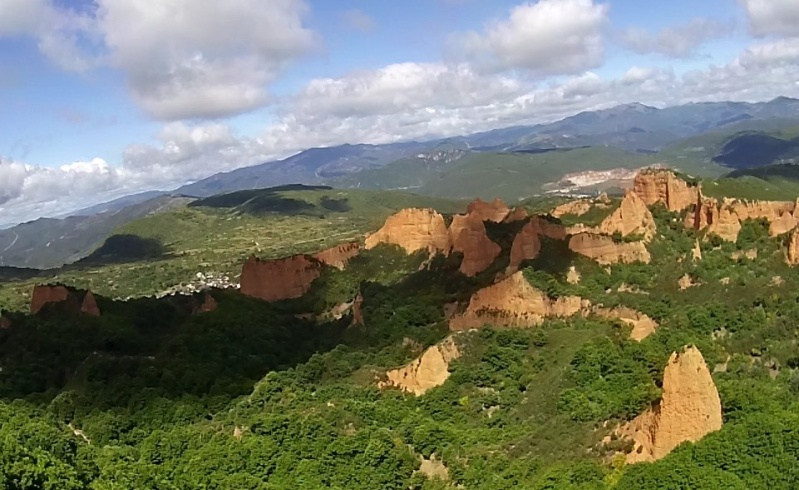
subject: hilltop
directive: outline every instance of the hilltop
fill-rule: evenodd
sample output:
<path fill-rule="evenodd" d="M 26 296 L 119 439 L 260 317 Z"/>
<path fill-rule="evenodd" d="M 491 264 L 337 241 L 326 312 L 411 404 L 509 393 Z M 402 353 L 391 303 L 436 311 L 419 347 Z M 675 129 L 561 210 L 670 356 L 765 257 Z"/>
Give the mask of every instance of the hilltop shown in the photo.
<path fill-rule="evenodd" d="M 602 196 L 517 207 L 499 199 L 465 204 L 397 193 L 290 187 L 217 196 L 125 225 L 80 270 L 32 290 L 31 312 L 4 313 L 0 322 L 0 411 L 7 448 L 0 458 L 0 475 L 63 488 L 103 488 L 117 483 L 129 488 L 503 488 L 632 489 L 793 488 L 799 479 L 796 324 L 799 313 L 799 211 L 796 200 L 748 200 L 707 196 L 708 182 L 653 168 L 637 174 L 620 197 Z M 230 284 L 156 298 L 112 299 L 108 280 L 138 294 L 150 294 L 152 279 L 135 282 L 148 272 L 173 281 L 202 262 L 226 264 Z M 159 244 L 155 258 L 129 255 L 142 250 L 135 240 Z"/>

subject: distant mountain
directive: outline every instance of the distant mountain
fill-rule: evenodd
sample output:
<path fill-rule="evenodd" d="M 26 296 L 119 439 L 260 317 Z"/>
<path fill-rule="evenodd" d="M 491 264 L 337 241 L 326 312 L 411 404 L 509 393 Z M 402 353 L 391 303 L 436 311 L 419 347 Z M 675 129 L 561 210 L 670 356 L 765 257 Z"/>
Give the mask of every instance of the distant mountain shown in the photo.
<path fill-rule="evenodd" d="M 0 231 L 0 266 L 7 266 L 40 269 L 55 268 L 78 260 L 88 255 L 96 248 L 118 227 L 136 219 L 187 204 L 192 200 L 184 197 L 162 196 L 143 202 L 89 216 L 73 216 L 61 219 L 44 218 Z"/>
<path fill-rule="evenodd" d="M 171 193 L 160 191 L 148 191 L 145 192 L 129 195 L 110 201 L 102 203 L 89 207 L 70 213 L 65 216 L 90 216 L 101 213 L 105 213 L 119 210 L 123 208 L 145 202 Z"/>

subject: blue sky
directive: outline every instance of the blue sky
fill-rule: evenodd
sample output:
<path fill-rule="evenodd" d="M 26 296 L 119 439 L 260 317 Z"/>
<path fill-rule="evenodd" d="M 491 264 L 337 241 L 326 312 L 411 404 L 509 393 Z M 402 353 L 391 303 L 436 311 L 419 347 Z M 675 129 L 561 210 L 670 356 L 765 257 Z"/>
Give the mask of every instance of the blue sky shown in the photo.
<path fill-rule="evenodd" d="M 382 142 L 452 135 L 507 125 L 553 120 L 578 111 L 637 101 L 660 106 L 700 100 L 764 100 L 779 95 L 799 96 L 799 3 L 794 0 L 717 0 L 653 2 L 630 0 L 541 0 L 537 2 L 482 0 L 411 0 L 400 2 L 365 0 L 238 0 L 226 3 L 207 0 L 0 0 L 0 164 L 0 222 L 34 218 L 117 195 L 152 188 L 169 188 L 221 171 L 282 157 L 308 147 L 354 142 Z"/>

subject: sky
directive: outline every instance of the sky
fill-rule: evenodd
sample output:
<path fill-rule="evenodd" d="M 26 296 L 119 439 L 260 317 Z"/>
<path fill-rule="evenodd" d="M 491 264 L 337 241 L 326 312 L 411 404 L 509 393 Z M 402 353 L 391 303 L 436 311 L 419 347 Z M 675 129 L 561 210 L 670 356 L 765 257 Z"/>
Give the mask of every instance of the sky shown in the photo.
<path fill-rule="evenodd" d="M 169 190 L 216 173 L 282 158 L 307 148 L 348 143 L 380 143 L 466 134 L 500 127 L 551 121 L 582 111 L 638 102 L 660 107 L 690 102 L 729 100 L 758 102 L 780 96 L 799 97 L 799 0 L 674 0 L 667 2 L 632 0 L 405 0 L 401 2 L 377 0 L 0 0 L 0 226 L 58 214 L 147 189 Z"/>

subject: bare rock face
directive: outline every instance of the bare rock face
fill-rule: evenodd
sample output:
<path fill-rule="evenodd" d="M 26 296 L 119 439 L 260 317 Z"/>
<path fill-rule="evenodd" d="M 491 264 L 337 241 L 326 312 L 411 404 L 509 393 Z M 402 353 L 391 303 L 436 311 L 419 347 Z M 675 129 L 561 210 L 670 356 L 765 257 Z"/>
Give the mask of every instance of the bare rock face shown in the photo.
<path fill-rule="evenodd" d="M 417 396 L 422 395 L 432 388 L 442 385 L 450 376 L 448 369 L 451 361 L 460 357 L 461 354 L 454 339 L 450 336 L 439 343 L 427 349 L 419 358 L 404 366 L 386 373 L 386 380 L 379 383 L 378 387 L 382 389 L 389 388 L 397 388 Z"/>
<path fill-rule="evenodd" d="M 599 235 L 591 233 L 579 233 L 572 236 L 569 242 L 569 248 L 574 252 L 588 257 L 602 265 L 608 265 L 616 263 L 631 263 L 638 262 L 649 263 L 651 260 L 651 256 L 644 243 L 639 241 L 635 242 L 630 242 L 616 243 L 611 237 L 603 235 Z"/>
<path fill-rule="evenodd" d="M 363 312 L 362 308 L 364 299 L 362 295 L 359 291 L 355 299 L 353 300 L 351 312 L 352 313 L 353 321 L 352 320 L 353 325 L 359 325 L 361 326 L 365 324 L 364 321 Z"/>
<path fill-rule="evenodd" d="M 664 457 L 684 441 L 696 442 L 708 434 L 722 428 L 722 410 L 719 395 L 708 368 L 700 351 L 693 346 L 684 348 L 681 353 L 672 353 L 664 372 L 662 400 L 618 431 L 621 435 L 634 441 L 634 450 L 626 456 L 628 463 L 633 463 L 658 460 Z"/>
<path fill-rule="evenodd" d="M 567 283 L 572 284 L 579 284 L 581 280 L 581 276 L 579 272 L 576 267 L 572 265 L 567 272 L 566 279 Z"/>
<path fill-rule="evenodd" d="M 754 260 L 758 258 L 758 249 L 756 248 L 746 250 L 741 250 L 731 253 L 731 260 L 739 260 L 743 259 Z"/>
<path fill-rule="evenodd" d="M 635 192 L 631 191 L 626 194 L 621 203 L 620 207 L 604 220 L 599 226 L 598 232 L 612 236 L 615 233 L 619 233 L 623 236 L 636 235 L 642 235 L 647 242 L 653 237 L 656 231 L 656 225 L 653 217 L 646 204 Z"/>
<path fill-rule="evenodd" d="M 792 266 L 799 265 L 799 226 L 793 230 L 788 243 L 787 252 L 787 263 Z"/>
<path fill-rule="evenodd" d="M 538 220 L 531 220 L 518 232 L 512 244 L 510 255 L 509 265 L 506 273 L 511 274 L 517 271 L 522 263 L 527 260 L 532 260 L 536 258 L 540 252 L 541 248 L 541 241 L 540 237 L 541 231 Z"/>
<path fill-rule="evenodd" d="M 91 316 L 100 317 L 101 313 L 96 301 L 95 297 L 91 291 L 87 291 L 82 303 L 80 312 Z"/>
<path fill-rule="evenodd" d="M 44 306 L 51 303 L 60 303 L 66 301 L 70 298 L 70 292 L 66 287 L 61 286 L 38 285 L 34 287 L 31 303 L 31 313 L 35 315 L 39 313 Z"/>
<path fill-rule="evenodd" d="M 737 215 L 740 220 L 765 218 L 771 222 L 779 218 L 786 213 L 794 213 L 795 202 L 779 201 L 734 201 L 731 205 L 732 211 Z"/>
<path fill-rule="evenodd" d="M 498 223 L 502 222 L 507 218 L 511 211 L 507 206 L 502 199 L 498 198 L 490 203 L 477 199 L 468 205 L 467 214 L 475 217 L 481 221 L 490 221 Z"/>
<path fill-rule="evenodd" d="M 420 250 L 427 250 L 431 252 L 440 251 L 446 251 L 450 249 L 449 236 L 443 216 L 434 210 L 430 209 L 419 209 L 413 208 L 402 210 L 388 218 L 382 228 L 375 233 L 366 238 L 365 249 L 371 249 L 382 243 L 393 244 L 400 246 L 408 253 L 413 253 Z"/>
<path fill-rule="evenodd" d="M 501 252 L 501 247 L 488 238 L 484 222 L 476 215 L 469 214 L 465 215 L 458 215 L 454 217 L 449 229 L 449 234 L 452 251 L 463 253 L 463 260 L 459 269 L 464 275 L 473 276 L 485 270 L 491 265 Z"/>
<path fill-rule="evenodd" d="M 698 238 L 695 242 L 695 245 L 692 251 L 692 256 L 693 260 L 698 262 L 702 260 L 702 253 L 700 244 Z"/>
<path fill-rule="evenodd" d="M 773 237 L 787 233 L 799 223 L 799 215 L 796 202 L 778 201 L 745 201 L 725 199 L 720 202 L 716 199 L 703 197 L 700 193 L 693 213 L 686 215 L 685 226 L 697 230 L 707 230 L 707 234 L 715 234 L 727 241 L 736 241 L 741 228 L 741 223 L 748 219 L 765 219 L 769 221 L 769 235 Z"/>
<path fill-rule="evenodd" d="M 326 265 L 342 270 L 343 270 L 351 259 L 356 256 L 357 256 L 360 251 L 360 244 L 357 242 L 350 242 L 348 243 L 340 244 L 334 247 L 318 252 L 312 256 Z"/>
<path fill-rule="evenodd" d="M 552 300 L 546 294 L 530 285 L 520 271 L 499 282 L 476 292 L 471 298 L 468 306 L 464 312 L 454 315 L 450 320 L 450 330 L 457 331 L 479 328 L 485 325 L 500 327 L 526 327 L 538 325 L 548 316 L 566 317 L 579 313 L 590 306 L 589 302 L 576 297 L 567 297 Z"/>
<path fill-rule="evenodd" d="M 322 263 L 306 255 L 296 255 L 287 258 L 263 261 L 253 256 L 248 259 L 244 264 L 240 280 L 242 294 L 267 301 L 276 301 L 302 297 L 310 288 L 312 283 L 321 275 Z"/>
<path fill-rule="evenodd" d="M 671 170 L 650 170 L 641 172 L 636 177 L 633 184 L 633 190 L 648 207 L 657 203 L 663 203 L 670 211 L 679 212 L 697 202 L 699 193 L 699 188 L 689 184 L 675 175 Z"/>
<path fill-rule="evenodd" d="M 792 212 L 784 212 L 772 220 L 770 222 L 769 234 L 772 238 L 789 232 L 799 225 L 799 220 L 796 211 Z M 796 203 L 795 205 L 795 209 L 799 210 Z"/>
<path fill-rule="evenodd" d="M 612 309 L 602 308 L 595 308 L 592 312 L 598 316 L 605 318 L 617 319 L 633 327 L 630 337 L 632 340 L 639 341 L 643 340 L 656 331 L 658 324 L 651 318 L 647 315 L 638 311 L 626 307 L 620 306 Z"/>
<path fill-rule="evenodd" d="M 504 221 L 507 223 L 515 222 L 524 220 L 528 218 L 528 214 L 525 208 L 521 207 L 514 207 L 505 219 Z"/>
<path fill-rule="evenodd" d="M 558 206 L 550 213 L 553 217 L 560 218 L 565 215 L 569 215 L 580 216 L 588 212 L 592 206 L 590 201 L 581 199 L 582 200 L 571 201 Z"/>
<path fill-rule="evenodd" d="M 679 279 L 678 284 L 680 290 L 682 291 L 688 289 L 692 287 L 699 286 L 700 284 L 695 282 L 689 274 L 685 274 Z"/>
<path fill-rule="evenodd" d="M 205 292 L 203 303 L 196 306 L 193 312 L 194 315 L 197 315 L 205 313 L 209 313 L 214 311 L 218 308 L 218 304 L 214 297 L 208 292 Z"/>

